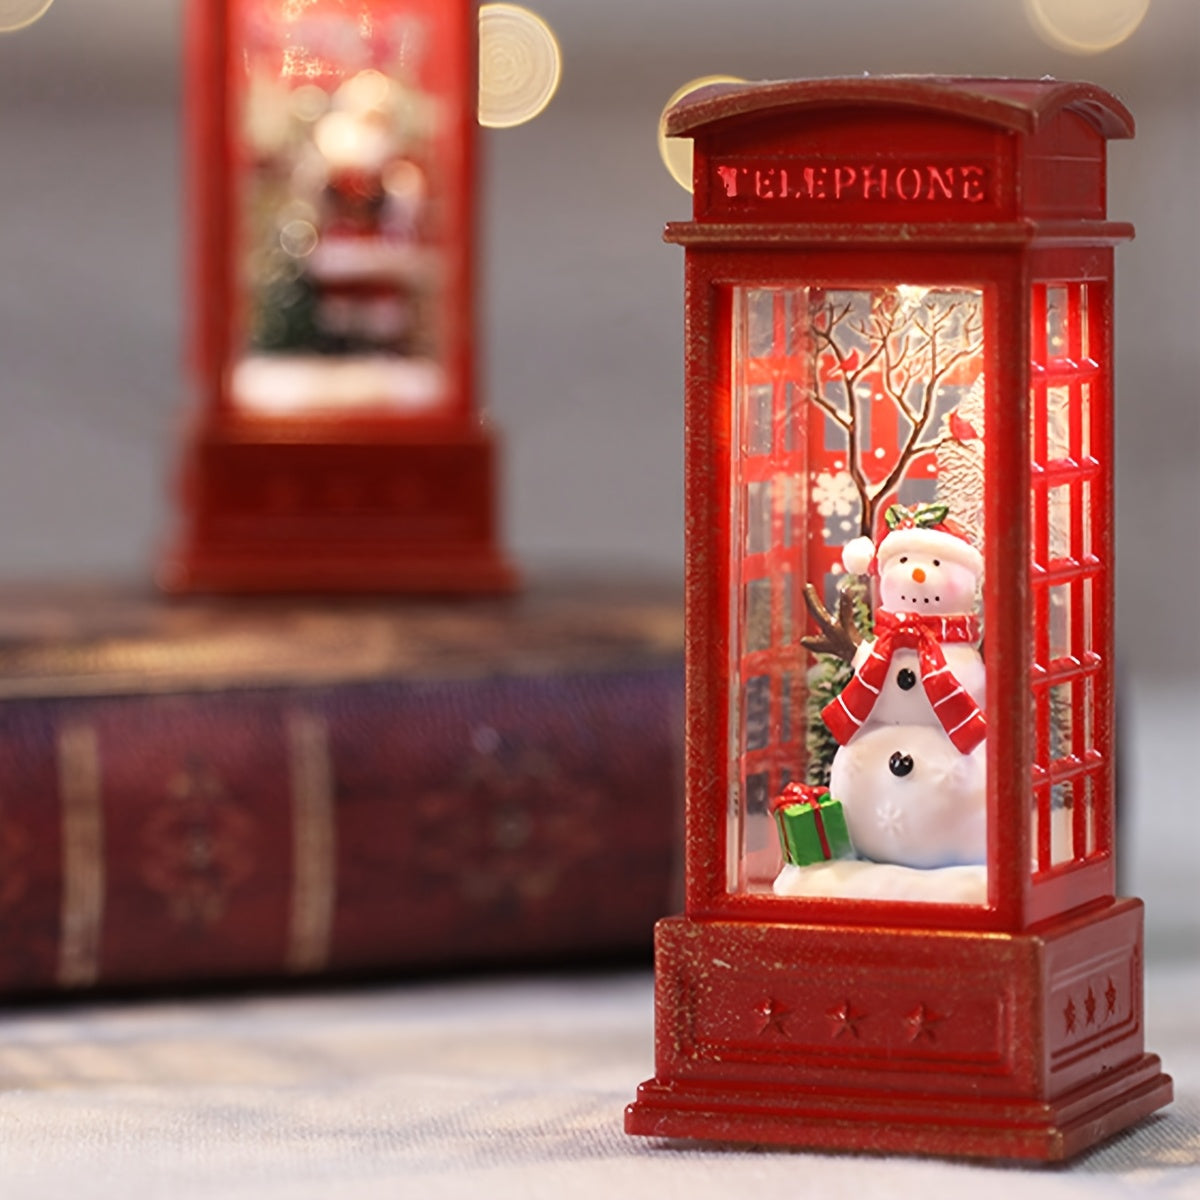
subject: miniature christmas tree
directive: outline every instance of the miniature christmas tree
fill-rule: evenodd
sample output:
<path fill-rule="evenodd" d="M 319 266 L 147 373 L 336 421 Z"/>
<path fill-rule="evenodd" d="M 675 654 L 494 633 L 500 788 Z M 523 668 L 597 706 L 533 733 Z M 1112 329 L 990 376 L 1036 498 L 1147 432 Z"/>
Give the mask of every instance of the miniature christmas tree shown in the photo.
<path fill-rule="evenodd" d="M 814 651 L 815 662 L 808 672 L 808 691 L 806 701 L 806 782 L 815 785 L 827 785 L 831 765 L 839 744 L 822 719 L 822 712 L 848 684 L 853 673 L 849 658 L 839 651 Z M 869 582 L 862 576 L 846 575 L 839 589 L 839 607 L 850 614 L 849 626 L 860 640 L 871 636 L 872 628 Z M 810 588 L 805 593 L 811 610 L 814 601 L 821 611 L 816 620 L 827 632 L 832 620 Z M 814 639 L 805 638 L 801 642 L 812 650 Z"/>

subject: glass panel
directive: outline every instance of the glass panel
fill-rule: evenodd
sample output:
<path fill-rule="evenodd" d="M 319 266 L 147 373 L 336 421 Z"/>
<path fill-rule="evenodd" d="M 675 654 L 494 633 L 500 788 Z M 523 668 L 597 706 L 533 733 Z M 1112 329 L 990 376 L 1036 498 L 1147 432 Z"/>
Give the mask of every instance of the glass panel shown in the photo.
<path fill-rule="evenodd" d="M 1031 536 L 1031 564 L 1044 568 L 1046 562 L 1045 543 L 1045 514 L 1046 510 L 1045 489 L 1036 482 L 1030 493 L 1029 504 L 1029 520 Z"/>
<path fill-rule="evenodd" d="M 770 679 L 766 676 L 756 676 L 747 680 L 745 711 L 746 715 L 745 746 L 746 751 L 762 750 L 768 746 L 770 738 Z"/>
<path fill-rule="evenodd" d="M 1081 591 L 1082 599 L 1082 644 L 1080 648 L 1080 654 L 1095 653 L 1096 649 L 1094 629 L 1093 598 L 1095 579 L 1085 579 L 1082 583 Z"/>
<path fill-rule="evenodd" d="M 746 841 L 743 851 L 741 878 L 744 885 L 764 875 L 769 876 L 778 871 L 780 862 L 779 844 L 768 809 L 770 797 L 782 784 L 782 780 L 772 781 L 766 772 L 751 774 L 747 780 L 747 819 L 745 823 Z"/>
<path fill-rule="evenodd" d="M 782 527 L 781 540 L 783 548 L 790 548 L 795 544 L 797 537 L 795 526 L 797 514 L 796 504 L 797 480 L 790 475 L 782 475 L 776 479 L 780 522 Z"/>
<path fill-rule="evenodd" d="M 1030 815 L 1031 841 L 1031 866 L 1034 871 L 1049 868 L 1052 851 L 1052 830 L 1053 826 L 1049 790 L 1049 786 L 1036 786 L 1033 790 L 1032 807 Z"/>
<path fill-rule="evenodd" d="M 788 453 L 794 452 L 797 448 L 797 433 L 800 422 L 798 415 L 798 410 L 804 399 L 799 393 L 797 386 L 793 383 L 788 383 L 785 389 L 785 407 L 781 418 L 782 422 L 783 450 Z"/>
<path fill-rule="evenodd" d="M 1092 505 L 1092 487 L 1089 481 L 1083 480 L 1080 487 L 1081 516 L 1082 520 L 1080 552 L 1082 559 L 1087 560 L 1093 556 L 1093 539 L 1092 524 L 1093 520 Z"/>
<path fill-rule="evenodd" d="M 1051 561 L 1058 559 L 1069 559 L 1071 555 L 1071 501 L 1069 485 L 1064 484 L 1049 488 L 1048 533 L 1049 537 L 1048 554 Z"/>
<path fill-rule="evenodd" d="M 427 413 L 447 403 L 448 322 L 456 320 L 449 297 L 468 224 L 458 200 L 463 162 L 455 118 L 467 84 L 466 56 L 457 17 L 432 0 L 345 0 L 335 7 L 281 0 L 248 0 L 237 6 L 243 75 L 234 157 L 242 166 L 236 224 L 241 237 L 236 270 L 240 293 L 241 346 L 232 373 L 233 401 L 244 409 L 278 416 L 369 408 L 401 413 Z"/>
<path fill-rule="evenodd" d="M 1084 382 L 1079 385 L 1079 397 L 1081 430 L 1080 461 L 1086 461 L 1092 456 L 1092 406 L 1091 402 L 1092 392 L 1091 383 Z"/>
<path fill-rule="evenodd" d="M 786 357 L 786 346 L 777 346 L 776 327 L 774 315 L 778 293 L 771 289 L 745 289 L 742 293 L 749 339 L 748 352 L 750 360 L 757 364 L 763 361 L 770 362 L 776 353 L 782 351 Z"/>
<path fill-rule="evenodd" d="M 1052 359 L 1066 356 L 1069 352 L 1068 341 L 1068 292 L 1065 287 L 1051 286 L 1046 288 L 1047 354 L 1048 358 Z"/>
<path fill-rule="evenodd" d="M 782 575 L 781 618 L 780 641 L 784 647 L 792 644 L 794 636 L 794 617 L 796 601 L 794 575 L 788 570 Z"/>
<path fill-rule="evenodd" d="M 748 483 L 746 490 L 747 499 L 746 508 L 746 554 L 758 554 L 766 552 L 771 547 L 771 505 L 770 501 L 771 485 L 769 481 Z"/>
<path fill-rule="evenodd" d="M 746 586 L 746 650 L 752 652 L 768 649 L 772 642 L 771 619 L 771 579 L 760 579 L 748 582 Z"/>
<path fill-rule="evenodd" d="M 1053 786 L 1051 790 L 1050 837 L 1051 845 L 1050 864 L 1055 865 L 1074 859 L 1073 817 L 1074 819 L 1073 802 L 1074 793 L 1071 782 L 1063 782 Z"/>
<path fill-rule="evenodd" d="M 1047 435 L 1046 456 L 1048 461 L 1071 458 L 1070 424 L 1070 388 L 1064 385 L 1048 387 L 1047 392 Z"/>
<path fill-rule="evenodd" d="M 747 777 L 747 804 L 748 812 L 752 815 L 761 817 L 766 814 L 769 799 L 770 781 L 766 773 L 755 773 Z"/>
<path fill-rule="evenodd" d="M 1051 660 L 1071 655 L 1072 650 L 1071 639 L 1071 617 L 1072 613 L 1070 584 L 1058 584 L 1050 587 L 1050 631 L 1049 652 Z"/>
<path fill-rule="evenodd" d="M 1085 852 L 1089 855 L 1095 853 L 1097 846 L 1096 815 L 1094 798 L 1096 789 L 1094 777 L 1090 774 L 1082 780 L 1083 802 L 1085 806 L 1086 817 L 1085 824 Z"/>
<path fill-rule="evenodd" d="M 769 454 L 771 449 L 774 387 L 769 382 L 750 388 L 750 399 L 749 428 L 747 432 L 748 448 L 752 455 Z"/>
<path fill-rule="evenodd" d="M 1050 716 L 1050 739 L 1049 756 L 1052 763 L 1070 756 L 1072 752 L 1073 713 L 1072 700 L 1072 685 L 1067 683 L 1053 685 L 1049 690 Z"/>
<path fill-rule="evenodd" d="M 920 901 L 986 902 L 986 756 L 979 710 L 985 698 L 978 601 L 983 569 L 985 395 L 982 290 L 913 284 L 867 288 L 733 288 L 732 428 L 742 430 L 731 471 L 733 495 L 741 500 L 743 535 L 732 539 L 731 577 L 742 604 L 731 607 L 730 669 L 743 704 L 734 714 L 730 740 L 731 837 L 737 837 L 739 864 L 729 872 L 738 889 L 787 896 L 872 896 Z M 752 799 L 752 788 L 769 787 L 772 799 L 789 777 L 831 792 L 845 818 L 850 843 L 833 842 L 836 862 L 797 861 L 779 869 L 781 845 L 772 815 Z M 884 611 L 953 618 L 935 625 L 950 669 L 946 692 L 921 678 L 916 653 L 873 627 Z M 875 706 L 853 729 L 823 715 L 853 683 L 852 647 L 873 635 L 888 664 Z M 843 550 L 866 534 L 878 549 L 878 596 L 864 572 L 873 555 L 842 565 Z M 799 606 L 807 582 L 830 611 L 807 613 Z M 801 630 L 826 637 L 827 649 L 814 654 L 798 645 Z M 817 819 L 804 805 L 787 818 L 804 825 Z M 771 630 L 773 597 L 782 613 L 779 628 Z M 772 420 L 770 438 L 757 427 Z"/>

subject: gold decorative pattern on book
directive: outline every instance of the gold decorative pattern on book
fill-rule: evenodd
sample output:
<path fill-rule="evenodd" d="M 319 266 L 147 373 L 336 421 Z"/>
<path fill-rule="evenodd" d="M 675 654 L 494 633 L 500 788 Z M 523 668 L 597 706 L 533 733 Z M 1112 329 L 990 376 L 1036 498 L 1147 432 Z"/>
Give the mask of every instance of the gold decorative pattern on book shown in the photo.
<path fill-rule="evenodd" d="M 58 982 L 63 987 L 83 987 L 95 983 L 99 973 L 100 940 L 105 904 L 104 832 L 99 751 L 95 729 L 82 725 L 67 725 L 59 731 L 57 742 L 58 772 L 63 831 L 62 850 L 62 898 Z"/>
<path fill-rule="evenodd" d="M 310 714 L 294 711 L 287 719 L 293 836 L 293 875 L 287 969 L 297 973 L 319 971 L 328 965 L 331 943 L 336 880 L 334 790 L 327 721 Z"/>

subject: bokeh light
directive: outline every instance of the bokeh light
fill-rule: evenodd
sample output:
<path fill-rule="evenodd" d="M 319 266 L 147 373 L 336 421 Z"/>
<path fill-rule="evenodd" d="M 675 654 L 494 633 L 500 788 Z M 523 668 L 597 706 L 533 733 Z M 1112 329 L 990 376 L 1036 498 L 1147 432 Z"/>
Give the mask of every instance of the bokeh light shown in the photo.
<path fill-rule="evenodd" d="M 341 107 L 363 114 L 373 111 L 381 111 L 385 109 L 391 96 L 392 84 L 387 76 L 375 69 L 367 69 L 359 72 L 339 87 L 336 98 Z"/>
<path fill-rule="evenodd" d="M 1029 21 L 1042 38 L 1053 46 L 1076 54 L 1095 54 L 1111 49 L 1123 42 L 1135 32 L 1149 9 L 1150 0 L 1024 0 Z"/>
<path fill-rule="evenodd" d="M 491 3 L 481 7 L 479 17 L 479 89 L 478 120 L 488 128 L 509 128 L 527 122 L 544 110 L 556 92 L 561 78 L 561 51 L 553 31 L 540 16 L 518 5 L 506 3 Z"/>
<path fill-rule="evenodd" d="M 51 6 L 54 0 L 0 0 L 0 32 L 12 32 L 29 26 L 42 17 Z"/>
<path fill-rule="evenodd" d="M 321 118 L 315 125 L 313 138 L 318 150 L 333 169 L 358 169 L 369 170 L 382 167 L 391 152 L 391 142 L 387 128 L 378 122 L 371 121 L 351 112 L 334 111 Z"/>
<path fill-rule="evenodd" d="M 292 114 L 299 119 L 311 123 L 316 121 L 328 111 L 330 99 L 325 90 L 313 83 L 292 89 L 289 98 L 289 107 Z"/>
<path fill-rule="evenodd" d="M 308 220 L 296 219 L 286 223 L 280 232 L 280 245 L 284 252 L 291 258 L 305 258 L 312 254 L 319 242 L 319 234 L 315 225 Z"/>
<path fill-rule="evenodd" d="M 664 106 L 659 118 L 657 141 L 660 156 L 669 173 L 690 194 L 693 190 L 693 144 L 691 138 L 670 138 L 665 134 L 666 113 L 674 105 L 699 89 L 716 83 L 744 83 L 744 79 L 727 75 L 709 75 L 696 78 L 683 85 L 672 94 Z"/>

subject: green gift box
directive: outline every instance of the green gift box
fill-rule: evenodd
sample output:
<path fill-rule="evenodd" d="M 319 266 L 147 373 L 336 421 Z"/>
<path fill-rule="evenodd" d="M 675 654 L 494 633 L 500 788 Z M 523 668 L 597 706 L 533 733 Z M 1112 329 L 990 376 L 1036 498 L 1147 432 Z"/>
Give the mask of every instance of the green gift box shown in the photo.
<path fill-rule="evenodd" d="M 855 857 L 855 852 L 849 835 L 841 802 L 832 798 L 827 789 L 791 782 L 772 800 L 771 809 L 775 818 L 784 856 L 789 863 L 802 866 L 831 860 Z"/>

